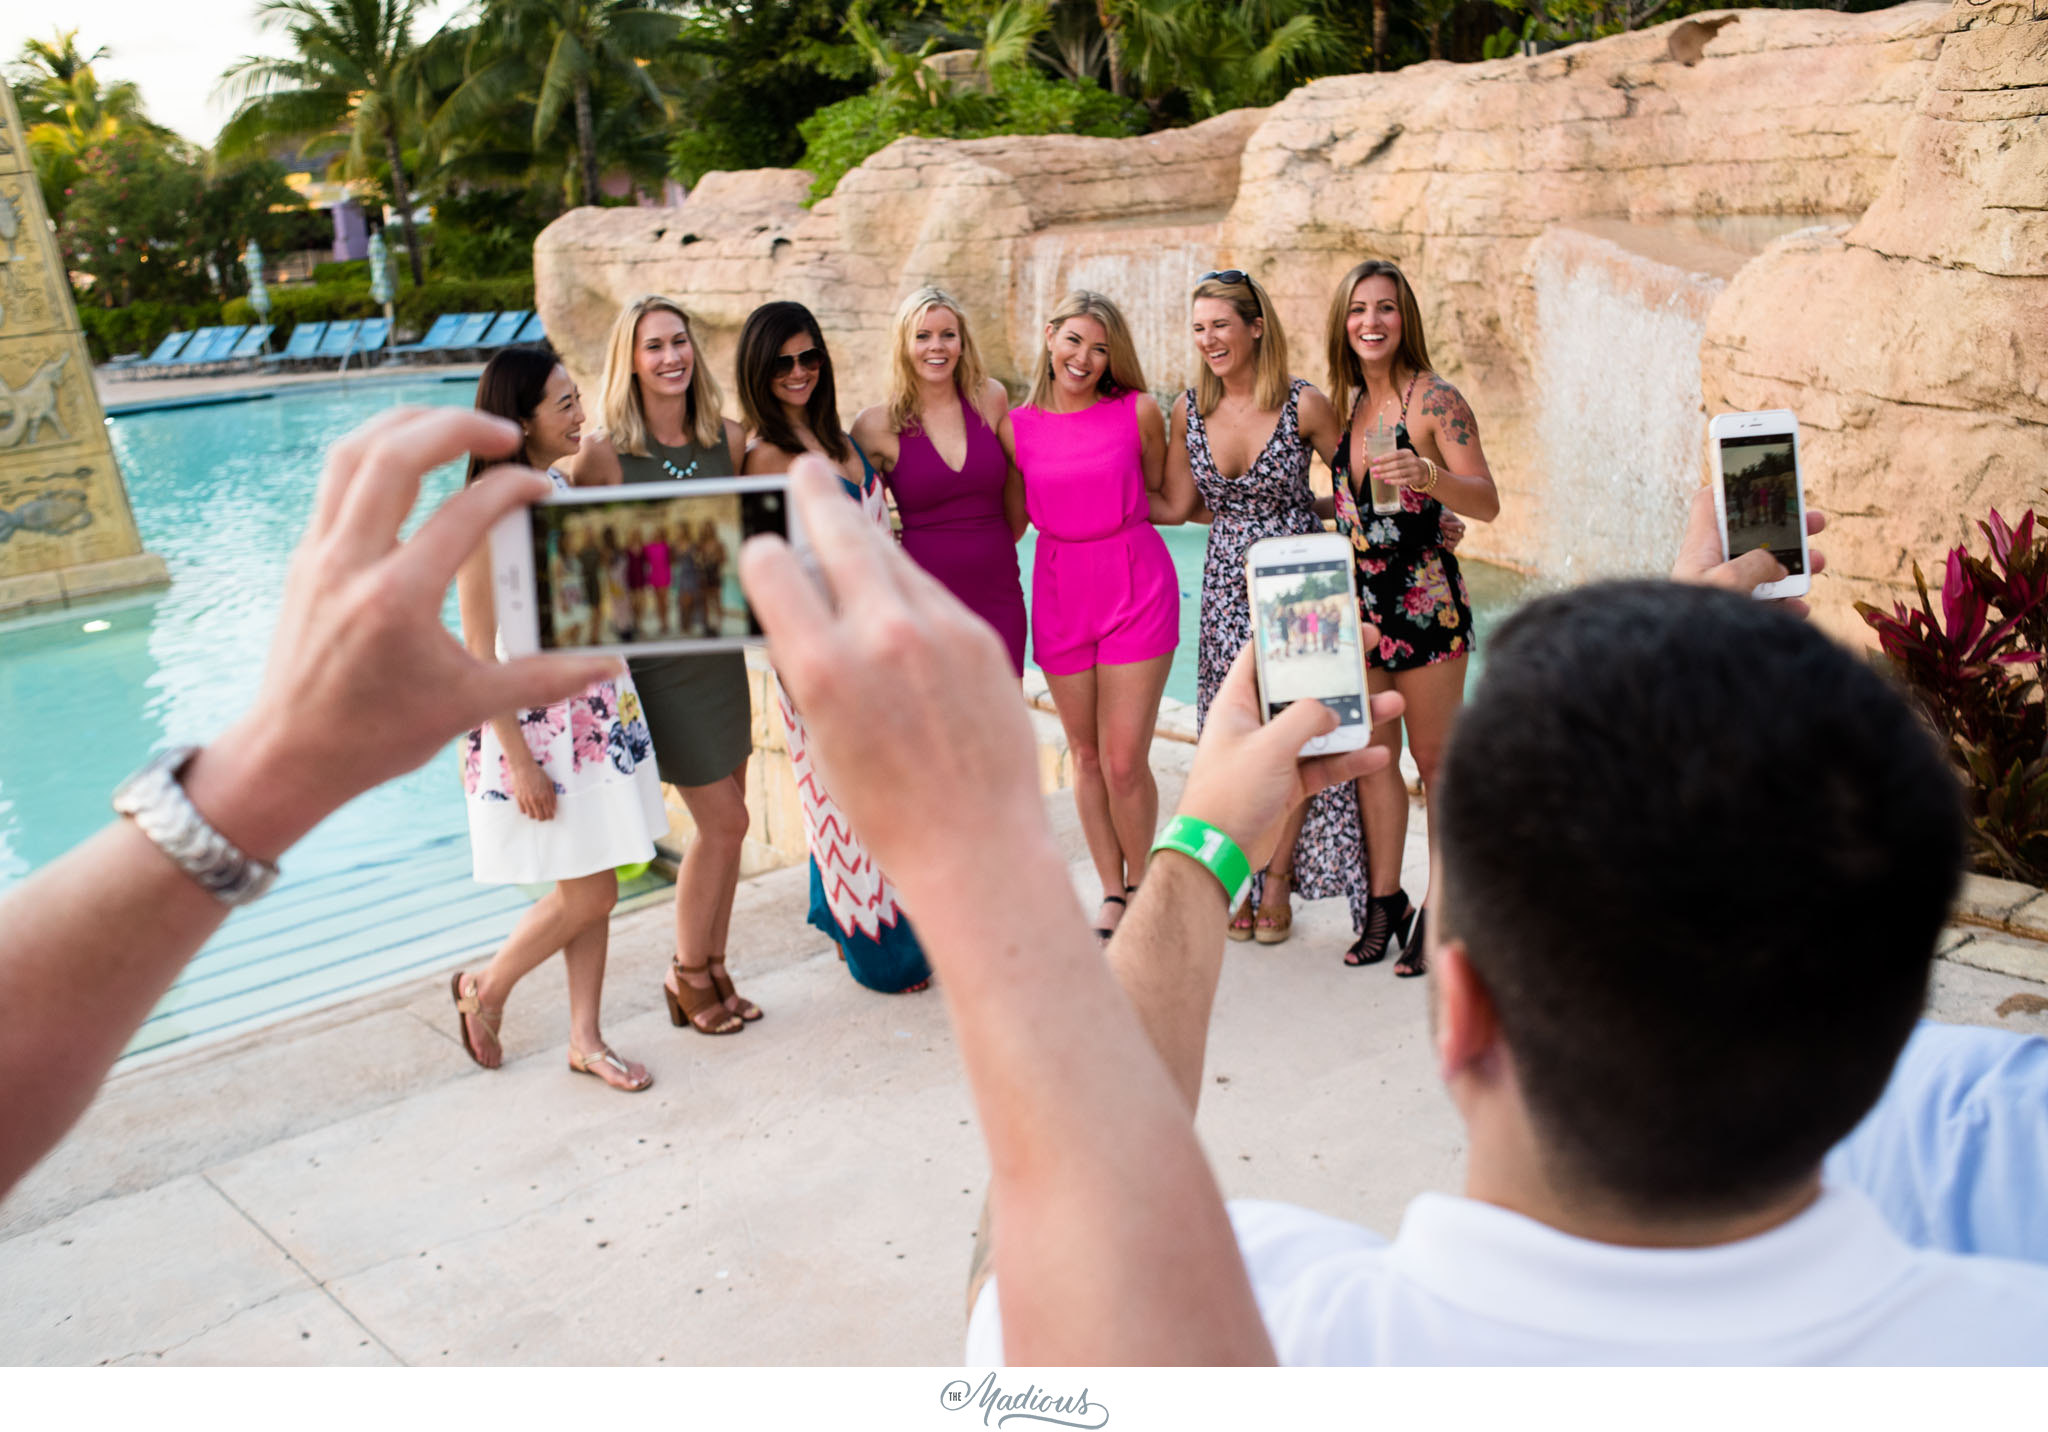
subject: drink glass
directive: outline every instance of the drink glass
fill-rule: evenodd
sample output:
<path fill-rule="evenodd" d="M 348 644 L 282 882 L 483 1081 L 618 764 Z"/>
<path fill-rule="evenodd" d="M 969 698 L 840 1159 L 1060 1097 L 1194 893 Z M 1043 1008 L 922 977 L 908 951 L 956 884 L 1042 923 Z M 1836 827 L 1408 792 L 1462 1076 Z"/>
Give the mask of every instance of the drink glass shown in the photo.
<path fill-rule="evenodd" d="M 1369 476 L 1371 506 L 1375 515 L 1391 515 L 1403 511 L 1401 488 Z M 1383 417 L 1365 435 L 1365 453 L 1369 464 L 1378 459 L 1390 455 L 1397 450 L 1396 433 L 1386 427 Z"/>

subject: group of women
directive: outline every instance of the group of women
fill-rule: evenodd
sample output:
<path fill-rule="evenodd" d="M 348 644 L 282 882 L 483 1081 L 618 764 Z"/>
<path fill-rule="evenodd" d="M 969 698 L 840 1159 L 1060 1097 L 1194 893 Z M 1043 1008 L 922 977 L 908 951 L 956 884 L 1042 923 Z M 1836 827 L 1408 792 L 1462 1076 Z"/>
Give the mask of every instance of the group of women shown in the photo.
<path fill-rule="evenodd" d="M 1408 742 L 1427 792 L 1472 652 L 1471 612 L 1454 553 L 1464 517 L 1490 521 L 1499 505 L 1469 405 L 1430 365 L 1414 292 L 1392 263 L 1364 262 L 1340 282 L 1329 316 L 1329 396 L 1292 374 L 1282 323 L 1260 283 L 1237 269 L 1203 275 L 1190 307 L 1200 377 L 1165 410 L 1150 396 L 1126 320 L 1108 296 L 1077 290 L 1049 316 L 1029 397 L 1017 407 L 981 363 L 964 306 L 935 287 L 914 291 L 897 310 L 887 399 L 842 425 L 826 336 L 802 304 L 771 301 L 746 320 L 736 362 L 742 424 L 722 417 L 722 396 L 679 305 L 655 295 L 626 306 L 611 331 L 601 399 L 603 429 L 589 434 L 568 372 L 536 350 L 501 353 L 484 372 L 477 404 L 523 425 L 526 461 L 566 486 L 782 472 L 805 452 L 824 458 L 873 523 L 889 531 L 892 499 L 905 551 L 992 627 L 1023 674 L 1027 631 L 1073 755 L 1075 802 L 1103 892 L 1096 929 L 1107 940 L 1142 878 L 1159 811 L 1148 751 L 1180 628 L 1178 578 L 1158 527 L 1195 520 L 1211 524 L 1201 598 L 1198 722 L 1252 631 L 1243 562 L 1252 541 L 1339 527 L 1354 548 L 1363 617 L 1380 631 L 1367 656 L 1370 690 L 1403 692 Z M 750 701 L 741 657 L 725 654 L 634 659 L 630 672 L 557 706 L 505 715 L 470 734 L 464 767 L 478 879 L 553 884 L 483 971 L 452 979 L 465 1047 L 484 1066 L 499 1063 L 498 1019 L 513 983 L 558 948 L 569 968 L 572 1066 L 629 1091 L 651 1082 L 643 1067 L 609 1051 L 597 1026 L 614 867 L 647 858 L 664 823 L 655 776 L 678 787 L 697 827 L 676 882 L 675 953 L 665 986 L 672 1021 L 707 1034 L 733 1034 L 761 1015 L 726 973 L 726 942 L 744 832 Z M 1232 938 L 1278 943 L 1291 931 L 1291 895 L 1346 898 L 1355 935 L 1345 962 L 1372 965 L 1401 945 L 1397 974 L 1422 974 L 1421 915 L 1400 886 L 1407 803 L 1397 764 L 1377 776 L 1321 793 L 1300 811 L 1229 927 Z M 863 986 L 894 993 L 925 988 L 931 973 L 893 889 L 838 810 L 811 759 L 801 713 L 781 706 L 811 851 L 811 914 Z M 486 556 L 476 557 L 459 583 L 465 639 L 481 655 L 496 641 Z M 1369 479 L 1400 489 L 1401 511 L 1382 515 L 1360 498 Z M 1028 525 L 1037 532 L 1028 617 L 1016 548 Z M 1362 434 L 1390 420 L 1396 447 L 1368 461 Z M 1312 453 L 1335 473 L 1333 497 L 1317 499 L 1308 480 Z M 1401 727 L 1390 724 L 1372 738 L 1399 751 Z"/>

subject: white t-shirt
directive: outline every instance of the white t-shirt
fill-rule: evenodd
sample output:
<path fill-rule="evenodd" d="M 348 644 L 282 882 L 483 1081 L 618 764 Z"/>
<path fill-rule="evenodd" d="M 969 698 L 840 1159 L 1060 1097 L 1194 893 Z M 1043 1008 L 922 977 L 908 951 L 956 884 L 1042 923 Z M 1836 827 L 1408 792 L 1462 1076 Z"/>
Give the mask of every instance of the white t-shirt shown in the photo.
<path fill-rule="evenodd" d="M 1395 1241 L 1343 1221 L 1277 1202 L 1234 1201 L 1228 1209 L 1260 1309 L 1280 1361 L 1286 1365 L 1935 1365 L 2048 1363 L 2048 1268 L 1998 1259 L 1961 1257 L 1907 1247 L 1860 1193 L 1830 1186 L 1807 1212 L 1755 1238 L 1703 1249 L 1640 1249 L 1587 1241 L 1492 1205 L 1444 1194 L 1424 1194 L 1410 1203 Z M 979 1366 L 1002 1362 L 1000 1317 L 992 1278 L 977 1302 L 968 1330 L 967 1363 Z"/>

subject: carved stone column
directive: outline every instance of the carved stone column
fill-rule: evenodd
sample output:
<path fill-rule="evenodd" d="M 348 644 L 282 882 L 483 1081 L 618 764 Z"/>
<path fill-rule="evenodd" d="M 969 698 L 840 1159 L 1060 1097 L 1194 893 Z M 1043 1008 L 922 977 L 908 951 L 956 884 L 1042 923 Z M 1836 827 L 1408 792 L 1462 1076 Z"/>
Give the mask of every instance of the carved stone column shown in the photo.
<path fill-rule="evenodd" d="M 112 452 L 94 382 L 93 369 L 62 262 L 46 217 L 19 116 L 7 87 L 0 84 L 0 620 L 169 583 L 163 560 L 143 550 L 122 478 Z"/>

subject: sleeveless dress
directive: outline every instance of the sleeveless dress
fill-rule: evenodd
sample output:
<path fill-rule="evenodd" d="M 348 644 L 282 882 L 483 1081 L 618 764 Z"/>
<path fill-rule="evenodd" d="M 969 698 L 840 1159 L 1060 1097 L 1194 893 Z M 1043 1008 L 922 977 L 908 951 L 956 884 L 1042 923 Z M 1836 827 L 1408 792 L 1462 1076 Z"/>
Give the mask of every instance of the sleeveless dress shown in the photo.
<path fill-rule="evenodd" d="M 1351 540 L 1358 573 L 1362 616 L 1381 630 L 1378 647 L 1367 652 L 1367 663 L 1397 673 L 1469 655 L 1476 647 L 1469 599 L 1456 556 L 1442 541 L 1442 503 L 1411 489 L 1402 489 L 1402 512 L 1384 515 L 1360 511 L 1351 484 L 1351 433 L 1349 423 L 1332 460 L 1334 499 L 1338 530 Z M 1396 447 L 1416 451 L 1405 424 L 1406 398 L 1396 430 Z"/>
<path fill-rule="evenodd" d="M 1252 633 L 1244 570 L 1245 552 L 1257 539 L 1323 532 L 1308 481 L 1310 452 L 1299 431 L 1298 401 L 1306 382 L 1294 379 L 1273 436 L 1241 477 L 1224 477 L 1216 467 L 1193 390 L 1186 395 L 1186 442 L 1196 489 L 1213 516 L 1203 574 L 1197 681 L 1199 731 L 1217 690 Z M 1354 932 L 1363 931 L 1369 894 L 1368 869 L 1353 781 L 1324 790 L 1311 799 L 1294 851 L 1293 886 L 1305 899 L 1346 897 Z M 1253 902 L 1263 898 L 1263 872 L 1254 876 Z"/>
<path fill-rule="evenodd" d="M 920 425 L 900 433 L 898 462 L 886 480 L 902 520 L 902 545 L 908 555 L 1003 636 L 1015 671 L 1022 676 L 1025 648 L 1026 614 L 1014 539 L 1003 509 L 1003 490 L 1010 470 L 1000 440 L 973 405 L 960 398 L 967 439 L 967 451 L 958 471 L 948 466 Z"/>
<path fill-rule="evenodd" d="M 472 849 L 474 879 L 485 884 L 540 884 L 580 877 L 654 858 L 653 840 L 667 831 L 668 823 L 652 758 L 651 738 L 632 679 L 624 676 L 599 682 L 568 700 L 515 713 L 528 750 L 554 785 L 557 801 L 553 819 L 539 822 L 523 814 L 516 805 L 509 762 L 494 728 L 488 722 L 469 731 L 463 741 L 462 776 Z M 549 472 L 559 489 L 569 485 L 557 472 Z"/>
<path fill-rule="evenodd" d="M 1031 625 L 1034 660 L 1047 675 L 1074 675 L 1097 666 L 1142 662 L 1173 652 L 1179 637 L 1179 583 L 1163 538 L 1151 524 L 1142 464 L 1142 439 L 1136 419 L 1136 392 L 1103 399 L 1079 413 L 1056 413 L 1029 405 L 1011 413 L 1017 463 L 1023 475 L 1029 518 L 1040 534 L 1035 553 Z"/>
<path fill-rule="evenodd" d="M 893 885 L 863 845 L 819 777 L 803 720 L 778 682 L 780 707 L 810 855 L 810 924 L 834 940 L 856 982 L 882 993 L 897 993 L 930 978 L 931 971 Z M 864 470 L 860 486 L 840 478 L 848 495 L 886 535 L 891 527 L 881 483 L 856 444 Z"/>
<path fill-rule="evenodd" d="M 676 786 L 706 786 L 735 773 L 752 751 L 751 704 L 744 657 L 740 652 L 717 652 L 697 655 L 630 658 L 629 667 L 645 708 L 661 779 Z M 702 448 L 689 444 L 674 448 L 648 438 L 649 456 L 618 455 L 625 483 L 733 476 L 729 452 L 723 441 Z"/>

